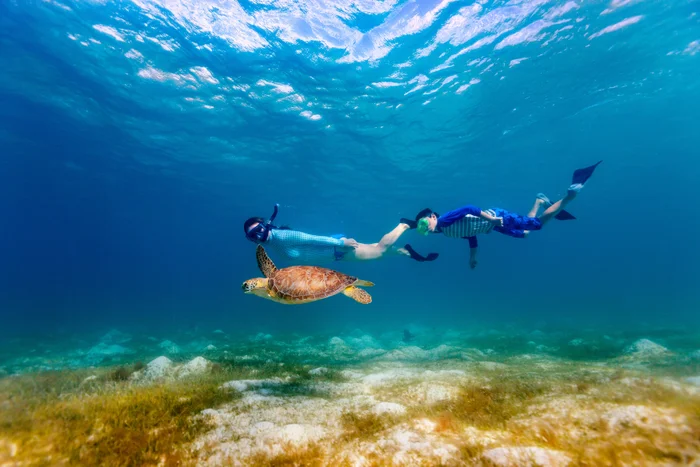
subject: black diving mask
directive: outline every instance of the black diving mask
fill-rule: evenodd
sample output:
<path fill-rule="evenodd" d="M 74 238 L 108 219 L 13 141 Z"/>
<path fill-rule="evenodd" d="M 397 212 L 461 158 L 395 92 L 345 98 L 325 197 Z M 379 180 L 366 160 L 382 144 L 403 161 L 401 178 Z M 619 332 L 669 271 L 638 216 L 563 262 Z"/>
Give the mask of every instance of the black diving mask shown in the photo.
<path fill-rule="evenodd" d="M 258 244 L 264 242 L 267 238 L 270 231 L 274 228 L 276 228 L 272 223 L 277 215 L 279 208 L 279 204 L 275 204 L 274 209 L 272 214 L 269 218 L 264 224 L 260 223 L 258 225 L 246 232 L 246 238 Z"/>

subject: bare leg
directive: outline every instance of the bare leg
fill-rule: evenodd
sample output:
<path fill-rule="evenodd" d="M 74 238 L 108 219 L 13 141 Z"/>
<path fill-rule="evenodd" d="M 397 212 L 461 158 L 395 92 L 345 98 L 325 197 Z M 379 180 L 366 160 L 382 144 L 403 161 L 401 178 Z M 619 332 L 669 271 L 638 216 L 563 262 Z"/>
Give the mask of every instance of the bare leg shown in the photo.
<path fill-rule="evenodd" d="M 539 198 L 536 198 L 534 204 L 529 212 L 527 216 L 530 217 L 537 217 L 537 216 L 539 209 L 543 202 L 543 200 Z"/>
<path fill-rule="evenodd" d="M 532 218 L 533 217 L 538 217 L 538 212 L 543 203 L 544 205 L 544 200 L 540 199 L 541 198 L 536 198 L 533 206 L 530 211 L 529 211 L 527 216 Z M 526 237 L 529 235 L 530 231 L 528 230 L 524 230 L 524 236 Z"/>
<path fill-rule="evenodd" d="M 558 201 L 553 204 L 539 217 L 543 225 L 553 218 L 554 216 L 576 197 L 577 193 L 574 191 L 568 191 L 566 196 L 562 199 Z"/>
<path fill-rule="evenodd" d="M 396 254 L 410 257 L 410 253 L 404 248 L 391 248 L 393 249 L 388 250 L 396 253 Z"/>
<path fill-rule="evenodd" d="M 408 224 L 400 223 L 390 232 L 383 236 L 379 243 L 380 247 L 385 249 L 393 246 L 400 237 L 404 232 L 409 229 Z"/>
<path fill-rule="evenodd" d="M 361 244 L 353 251 L 347 253 L 346 255 L 347 259 L 366 260 L 377 259 L 383 256 L 388 250 L 400 254 L 409 255 L 407 251 L 403 249 L 395 249 L 391 247 L 397 242 L 401 235 L 410 228 L 407 224 L 400 223 L 390 232 L 383 236 L 380 242 L 371 244 Z"/>

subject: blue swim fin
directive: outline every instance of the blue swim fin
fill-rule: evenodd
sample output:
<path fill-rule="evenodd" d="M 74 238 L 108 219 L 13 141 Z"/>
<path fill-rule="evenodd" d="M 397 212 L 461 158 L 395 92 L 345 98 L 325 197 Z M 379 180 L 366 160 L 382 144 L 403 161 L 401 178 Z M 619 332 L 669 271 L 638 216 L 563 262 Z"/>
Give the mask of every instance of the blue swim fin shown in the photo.
<path fill-rule="evenodd" d="M 339 239 L 344 238 L 348 238 L 343 234 L 334 234 L 329 236 L 332 238 Z"/>
<path fill-rule="evenodd" d="M 426 258 L 421 255 L 412 248 L 410 244 L 407 244 L 403 247 L 408 251 L 411 258 L 419 262 L 432 261 L 436 260 L 440 255 L 437 253 L 429 253 Z"/>
<path fill-rule="evenodd" d="M 584 185 L 585 183 L 592 175 L 597 166 L 602 162 L 602 160 L 591 166 L 584 168 L 575 170 L 572 177 L 572 185 L 579 184 Z"/>
<path fill-rule="evenodd" d="M 564 221 L 567 220 L 575 220 L 576 218 L 572 214 L 565 210 L 561 210 L 555 215 L 555 219 Z"/>

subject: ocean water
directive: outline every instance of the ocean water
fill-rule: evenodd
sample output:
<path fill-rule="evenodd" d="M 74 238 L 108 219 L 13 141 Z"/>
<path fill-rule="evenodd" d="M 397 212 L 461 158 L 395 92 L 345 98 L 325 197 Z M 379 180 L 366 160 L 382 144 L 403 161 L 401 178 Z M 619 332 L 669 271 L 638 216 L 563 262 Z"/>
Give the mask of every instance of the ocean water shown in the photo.
<path fill-rule="evenodd" d="M 685 379 L 699 373 L 692 352 L 700 348 L 700 310 L 697 173 L 700 168 L 700 3 L 696 1 L 606 1 L 296 0 L 135 0 L 129 1 L 5 0 L 0 7 L 0 377 L 55 370 L 88 371 L 167 355 L 177 363 L 203 355 L 211 361 L 291 362 L 300 365 L 358 365 L 367 372 L 390 371 L 432 371 L 439 362 L 486 360 L 518 368 L 518 356 L 534 355 L 541 371 L 563 361 L 596 361 L 607 368 L 651 372 L 655 368 Z M 365 243 L 376 242 L 400 220 L 428 207 L 442 213 L 469 204 L 527 213 L 538 191 L 555 198 L 565 195 L 573 170 L 603 161 L 569 209 L 578 219 L 568 222 L 553 221 L 523 241 L 494 233 L 479 236 L 479 265 L 470 270 L 468 242 L 407 232 L 396 245 L 441 254 L 435 262 L 419 263 L 403 257 L 323 265 L 374 282 L 372 304 L 364 307 L 340 295 L 296 308 L 241 293 L 241 282 L 258 275 L 254 244 L 246 240 L 241 225 L 250 216 L 268 217 L 275 203 L 281 205 L 276 223 L 317 235 L 344 234 Z M 642 350 L 663 359 L 631 362 L 628 357 Z M 440 371 L 471 371 L 448 363 Z M 294 265 L 287 258 L 272 258 L 280 267 Z M 479 358 L 464 356 L 473 347 L 482 352 Z M 416 340 L 403 340 L 406 328 Z"/>

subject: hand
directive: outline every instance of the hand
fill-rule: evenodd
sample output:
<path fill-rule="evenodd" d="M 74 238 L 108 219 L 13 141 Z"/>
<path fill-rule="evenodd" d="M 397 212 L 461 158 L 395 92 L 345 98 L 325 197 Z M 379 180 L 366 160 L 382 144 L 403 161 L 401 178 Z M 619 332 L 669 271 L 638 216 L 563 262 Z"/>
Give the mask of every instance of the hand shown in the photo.
<path fill-rule="evenodd" d="M 401 218 L 399 222 L 407 225 L 409 229 L 416 229 L 417 225 L 417 222 L 414 220 L 405 218 Z"/>
<path fill-rule="evenodd" d="M 357 249 L 359 247 L 359 243 L 355 240 L 350 238 L 351 239 L 346 239 L 343 239 L 343 243 L 344 247 L 355 249 Z"/>
<path fill-rule="evenodd" d="M 501 217 L 495 217 L 492 221 L 491 219 L 492 224 L 498 227 L 503 227 L 503 218 Z"/>
<path fill-rule="evenodd" d="M 478 263 L 478 261 L 474 258 L 470 258 L 469 263 L 471 269 L 475 269 Z"/>

